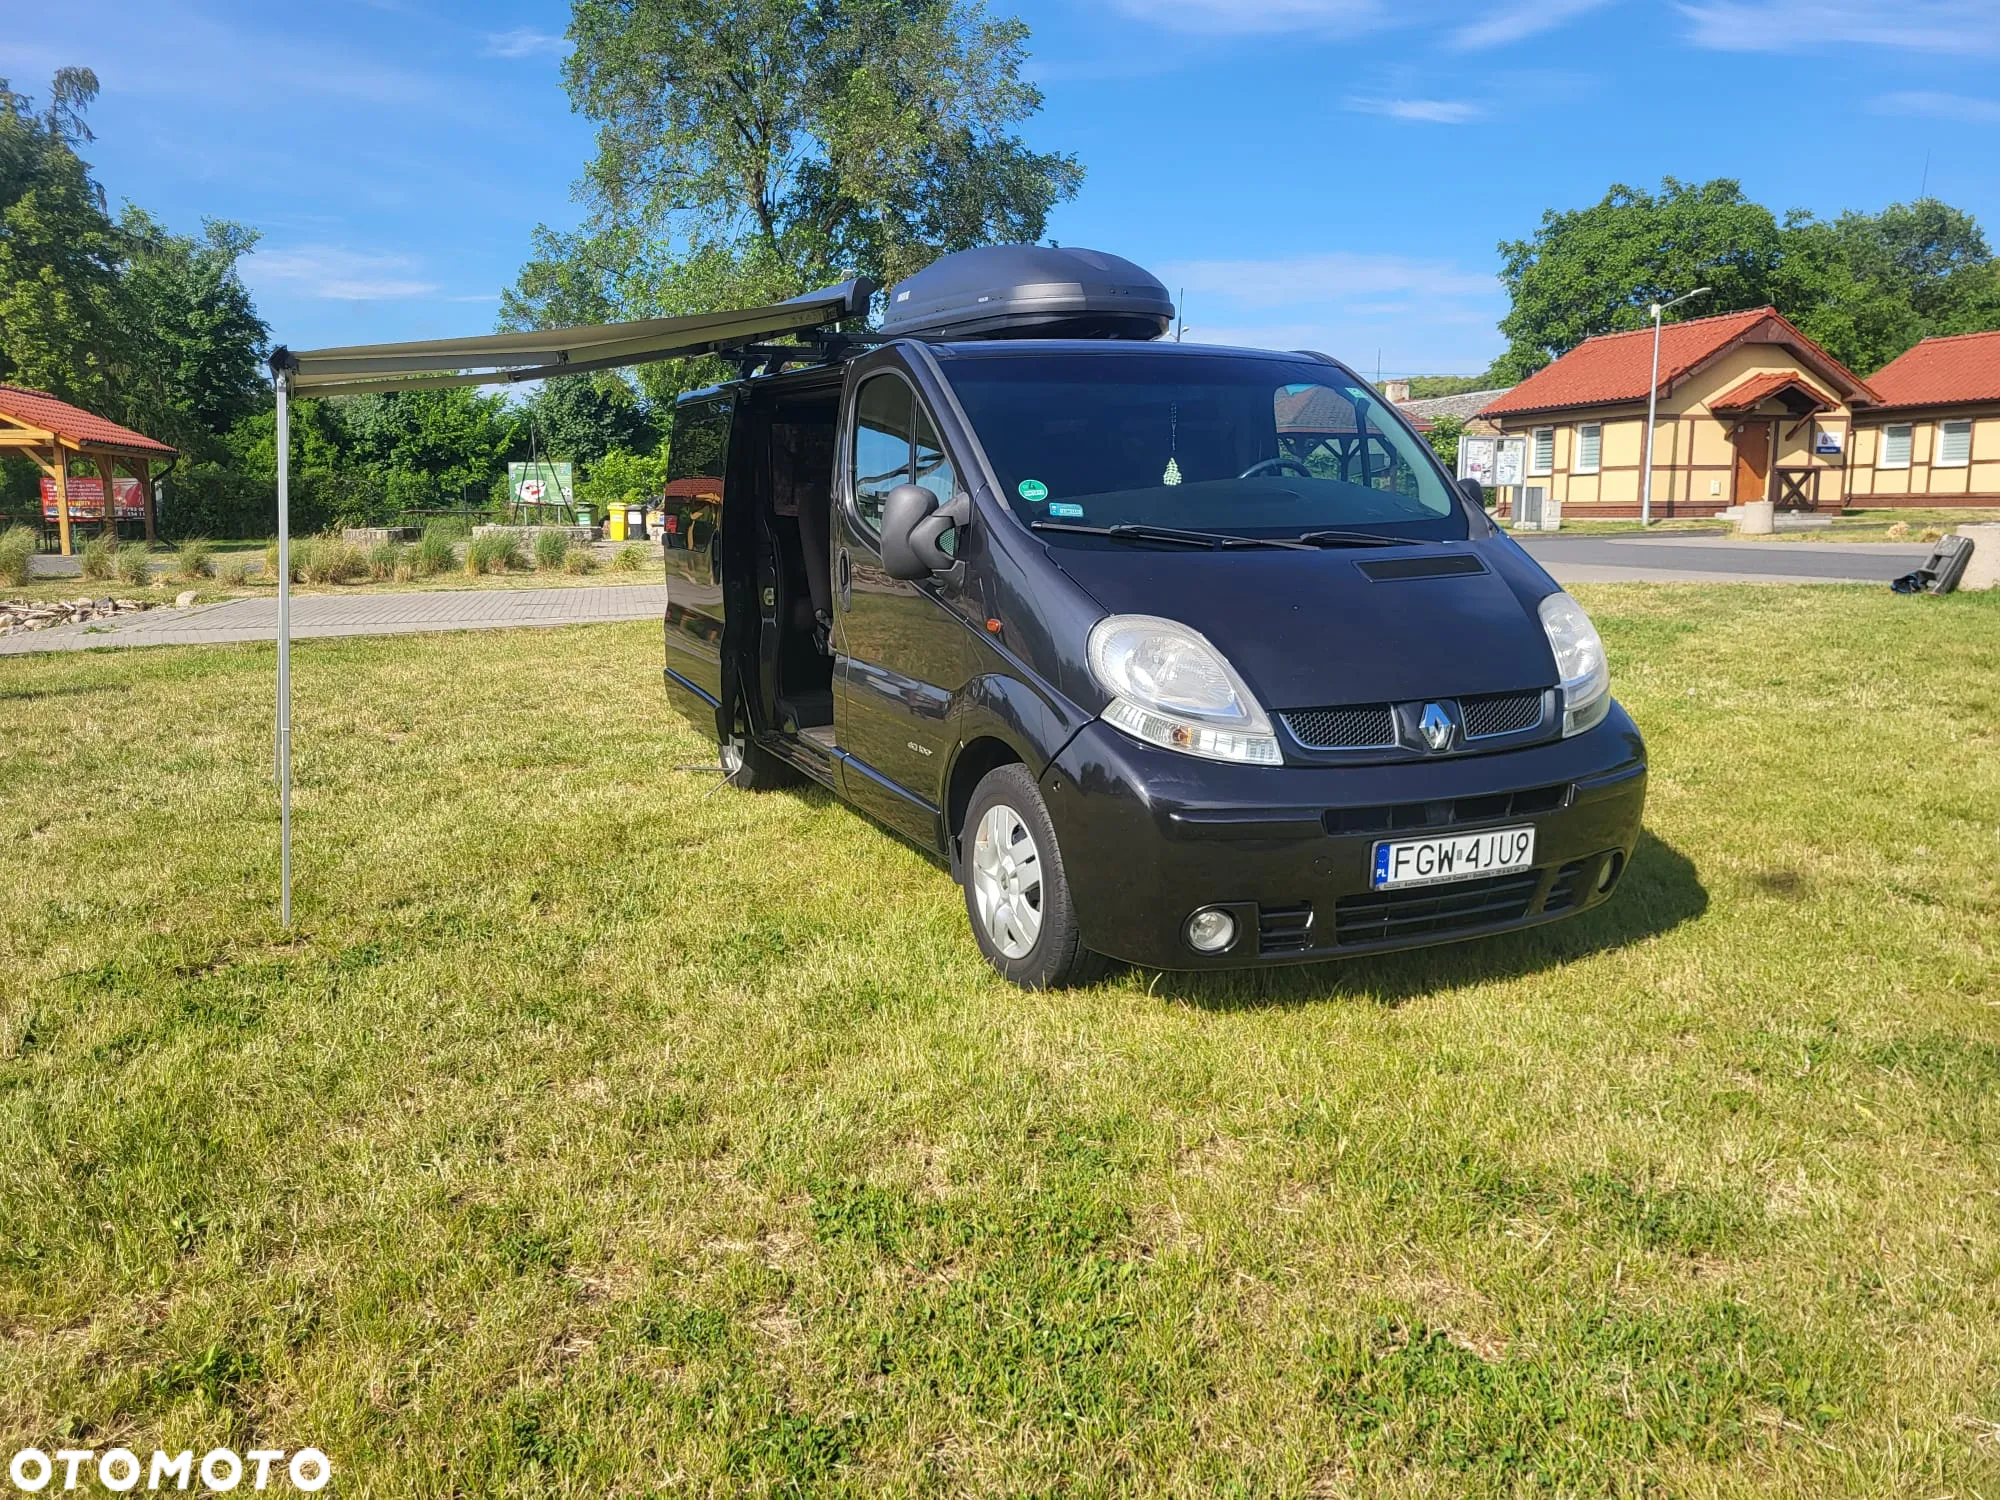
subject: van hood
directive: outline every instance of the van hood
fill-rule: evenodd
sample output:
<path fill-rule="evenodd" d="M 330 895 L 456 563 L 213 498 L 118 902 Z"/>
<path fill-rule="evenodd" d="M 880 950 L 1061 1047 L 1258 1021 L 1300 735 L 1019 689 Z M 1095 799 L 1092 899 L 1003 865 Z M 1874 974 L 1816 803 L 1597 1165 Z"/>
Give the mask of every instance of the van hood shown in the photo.
<path fill-rule="evenodd" d="M 1548 688 L 1557 682 L 1557 670 L 1535 606 L 1558 586 L 1523 552 L 1505 537 L 1426 546 L 1320 550 L 1167 551 L 1135 546 L 1051 546 L 1055 563 L 1112 614 L 1150 614 L 1178 620 L 1201 632 L 1224 653 L 1268 711 Z M 1361 565 L 1476 556 L 1483 570 L 1449 576 L 1374 578 Z"/>

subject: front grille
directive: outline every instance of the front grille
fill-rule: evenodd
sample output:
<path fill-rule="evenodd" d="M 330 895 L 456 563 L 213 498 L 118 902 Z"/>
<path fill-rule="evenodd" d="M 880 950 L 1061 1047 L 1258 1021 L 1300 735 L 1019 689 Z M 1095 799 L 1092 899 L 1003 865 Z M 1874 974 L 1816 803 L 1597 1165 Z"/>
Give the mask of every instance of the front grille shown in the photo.
<path fill-rule="evenodd" d="M 1460 703 L 1465 735 L 1468 740 L 1516 733 L 1534 727 L 1543 720 L 1544 693 L 1530 692 L 1461 699 Z"/>
<path fill-rule="evenodd" d="M 1302 952 L 1310 946 L 1313 911 L 1309 902 L 1287 907 L 1258 907 L 1259 953 Z"/>
<path fill-rule="evenodd" d="M 1304 710 L 1280 715 L 1288 730 L 1303 746 L 1313 749 L 1340 750 L 1393 747 L 1397 742 L 1395 719 L 1388 703 Z"/>
<path fill-rule="evenodd" d="M 1474 929 L 1523 919 L 1528 913 L 1541 878 L 1541 871 L 1528 870 L 1447 885 L 1360 894 L 1342 898 L 1335 905 L 1335 945 L 1359 945 Z"/>
<path fill-rule="evenodd" d="M 1556 811 L 1568 804 L 1572 786 L 1565 783 L 1489 795 L 1400 804 L 1328 809 L 1323 816 L 1323 824 L 1328 834 L 1388 833 L 1525 817 Z"/>

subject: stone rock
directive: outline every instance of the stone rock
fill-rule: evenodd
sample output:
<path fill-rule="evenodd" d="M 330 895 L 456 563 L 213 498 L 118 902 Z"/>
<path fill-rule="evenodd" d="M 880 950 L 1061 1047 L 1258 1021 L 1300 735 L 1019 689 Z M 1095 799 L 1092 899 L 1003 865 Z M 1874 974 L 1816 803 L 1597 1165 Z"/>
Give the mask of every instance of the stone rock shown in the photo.
<path fill-rule="evenodd" d="M 199 594 L 194 590 L 184 590 L 176 596 L 174 608 L 184 610 L 194 606 Z"/>
<path fill-rule="evenodd" d="M 1958 527 L 1955 534 L 1973 541 L 1973 552 L 1958 586 L 1962 590 L 1983 590 L 2000 588 L 2000 524 L 1982 523 Z"/>

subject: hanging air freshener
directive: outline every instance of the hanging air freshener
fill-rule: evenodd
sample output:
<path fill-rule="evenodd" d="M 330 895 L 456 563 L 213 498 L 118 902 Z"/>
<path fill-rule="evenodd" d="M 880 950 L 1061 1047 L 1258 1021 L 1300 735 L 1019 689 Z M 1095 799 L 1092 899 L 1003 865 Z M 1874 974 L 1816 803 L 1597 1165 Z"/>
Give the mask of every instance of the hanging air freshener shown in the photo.
<path fill-rule="evenodd" d="M 1178 408 L 1176 403 L 1170 406 L 1170 456 L 1162 477 L 1162 484 L 1168 486 L 1176 486 L 1182 483 L 1182 476 L 1177 461 L 1177 428 Z"/>

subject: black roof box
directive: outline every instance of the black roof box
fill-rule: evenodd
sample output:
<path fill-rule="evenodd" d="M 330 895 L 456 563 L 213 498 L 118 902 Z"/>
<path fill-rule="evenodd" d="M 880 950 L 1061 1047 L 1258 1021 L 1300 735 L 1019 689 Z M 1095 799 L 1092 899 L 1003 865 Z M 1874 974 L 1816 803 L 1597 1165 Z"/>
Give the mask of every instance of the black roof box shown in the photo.
<path fill-rule="evenodd" d="M 1122 257 L 1091 250 L 1019 244 L 975 248 L 948 255 L 891 287 L 881 331 L 887 335 L 932 338 L 1081 338 L 1156 339 L 1167 330 L 1175 310 L 1160 280 Z"/>

